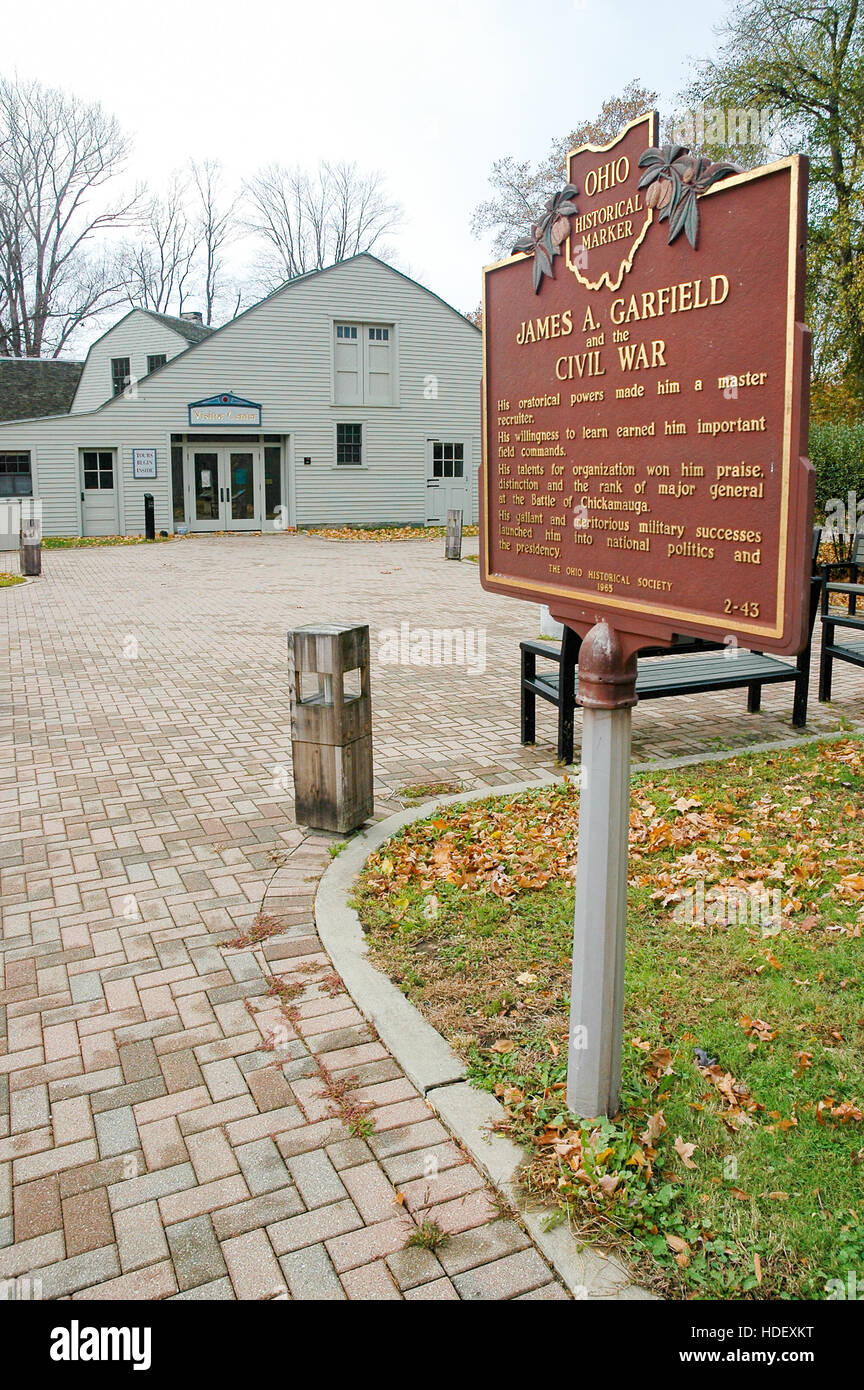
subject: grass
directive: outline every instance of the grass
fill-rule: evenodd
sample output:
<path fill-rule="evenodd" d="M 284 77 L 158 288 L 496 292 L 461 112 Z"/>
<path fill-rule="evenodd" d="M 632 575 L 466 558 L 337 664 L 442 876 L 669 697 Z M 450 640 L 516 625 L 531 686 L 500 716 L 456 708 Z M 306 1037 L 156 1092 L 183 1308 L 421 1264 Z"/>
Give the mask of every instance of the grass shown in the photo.
<path fill-rule="evenodd" d="M 446 527 L 413 525 L 397 526 L 371 526 L 346 525 L 342 526 L 323 526 L 298 528 L 302 533 L 333 540 L 388 542 L 442 539 L 446 534 Z M 479 527 L 475 525 L 463 526 L 463 537 L 479 535 Z"/>
<path fill-rule="evenodd" d="M 43 537 L 42 542 L 43 549 L 67 549 L 161 543 L 175 539 L 173 535 L 168 534 L 163 536 L 157 534 L 155 541 L 150 541 L 143 535 L 82 537 L 78 536 L 62 537 Z"/>
<path fill-rule="evenodd" d="M 457 793 L 462 790 L 462 782 L 452 780 L 419 784 L 411 784 L 404 786 L 398 790 L 397 795 L 400 800 L 409 803 L 417 803 L 444 795 Z"/>
<path fill-rule="evenodd" d="M 633 792 L 622 1106 L 614 1120 L 572 1116 L 564 1103 L 578 794 L 570 782 L 516 798 L 456 806 L 409 827 L 369 859 L 356 898 L 374 957 L 467 1061 L 473 1084 L 496 1093 L 507 1111 L 506 1129 L 526 1148 L 525 1192 L 587 1240 L 623 1255 L 643 1283 L 668 1297 L 805 1299 L 829 1297 L 829 1281 L 864 1272 L 864 1017 L 861 925 L 864 913 L 864 744 L 851 739 L 639 776 Z"/>
<path fill-rule="evenodd" d="M 25 577 L 20 575 L 14 574 L 10 572 L 0 572 L 0 587 L 10 587 L 25 582 Z"/>
<path fill-rule="evenodd" d="M 366 527 L 345 525 L 336 527 L 315 527 L 285 528 L 289 534 L 301 533 L 331 540 L 372 542 L 389 542 L 444 539 L 446 528 L 441 526 L 373 526 Z M 46 549 L 65 549 L 154 543 L 140 535 L 116 536 L 93 537 L 43 537 L 42 546 Z M 194 538 L 192 533 L 181 535 L 172 534 L 157 534 L 155 542 Z M 479 536 L 479 526 L 473 525 L 463 527 L 463 537 Z M 237 533 L 220 531 L 208 533 L 208 538 L 233 536 Z M 467 556 L 462 558 L 476 560 L 477 556 Z M 250 533 L 260 537 L 261 532 Z"/>
<path fill-rule="evenodd" d="M 450 1239 L 449 1234 L 443 1230 L 437 1222 L 432 1219 L 425 1219 L 418 1224 L 408 1237 L 404 1248 L 420 1248 L 434 1252 L 447 1246 Z"/>

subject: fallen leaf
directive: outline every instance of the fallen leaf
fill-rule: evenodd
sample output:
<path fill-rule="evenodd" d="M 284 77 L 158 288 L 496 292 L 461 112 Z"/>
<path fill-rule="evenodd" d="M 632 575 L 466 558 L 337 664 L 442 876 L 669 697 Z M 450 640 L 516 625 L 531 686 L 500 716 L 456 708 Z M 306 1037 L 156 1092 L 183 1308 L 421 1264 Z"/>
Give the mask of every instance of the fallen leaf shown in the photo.
<path fill-rule="evenodd" d="M 692 1160 L 692 1155 L 695 1150 L 695 1144 L 691 1143 L 685 1143 L 682 1136 L 677 1136 L 674 1142 L 674 1147 L 685 1167 L 692 1170 L 696 1169 L 697 1165 Z"/>
<path fill-rule="evenodd" d="M 653 1145 L 657 1139 L 666 1130 L 666 1122 L 661 1110 L 649 1116 L 645 1130 L 640 1136 L 640 1141 L 644 1144 Z"/>

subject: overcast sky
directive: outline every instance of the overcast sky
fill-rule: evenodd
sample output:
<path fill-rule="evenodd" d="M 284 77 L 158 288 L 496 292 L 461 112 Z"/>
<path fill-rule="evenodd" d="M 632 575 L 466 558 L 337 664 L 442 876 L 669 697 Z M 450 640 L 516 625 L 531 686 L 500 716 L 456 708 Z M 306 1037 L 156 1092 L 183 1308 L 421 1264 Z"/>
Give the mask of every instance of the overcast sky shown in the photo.
<path fill-rule="evenodd" d="M 315 165 L 321 157 L 383 170 L 391 195 L 403 205 L 405 217 L 397 242 L 398 264 L 463 311 L 478 304 L 481 270 L 490 250 L 469 233 L 470 211 L 488 192 L 486 177 L 493 159 L 507 154 L 532 159 L 545 155 L 552 139 L 564 135 L 634 77 L 659 91 L 661 116 L 686 81 L 691 58 L 707 54 L 715 44 L 714 26 L 727 8 L 724 0 L 650 0 L 439 0 L 434 4 L 408 0 L 321 0 L 317 3 L 265 3 L 261 0 L 150 0 L 146 5 L 106 5 L 104 0 L 43 0 L 37 4 L 18 3 L 5 13 L 0 64 L 5 75 L 32 76 L 102 102 L 135 138 L 135 175 L 157 185 L 189 157 L 218 156 L 235 182 L 269 161 Z"/>

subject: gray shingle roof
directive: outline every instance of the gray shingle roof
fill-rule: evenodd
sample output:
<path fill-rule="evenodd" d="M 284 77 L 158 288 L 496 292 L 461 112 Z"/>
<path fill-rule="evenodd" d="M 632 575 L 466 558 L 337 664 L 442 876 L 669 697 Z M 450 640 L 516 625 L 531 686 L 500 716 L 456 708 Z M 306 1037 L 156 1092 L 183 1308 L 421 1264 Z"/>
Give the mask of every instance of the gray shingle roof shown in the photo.
<path fill-rule="evenodd" d="M 0 357 L 0 420 L 13 420 L 68 413 L 83 369 L 83 362 L 54 359 L 17 358 Z"/>
<path fill-rule="evenodd" d="M 183 337 L 189 342 L 194 344 L 202 341 L 214 332 L 214 328 L 175 316 L 165 314 L 150 310 L 144 310 L 154 319 L 165 324 Z"/>

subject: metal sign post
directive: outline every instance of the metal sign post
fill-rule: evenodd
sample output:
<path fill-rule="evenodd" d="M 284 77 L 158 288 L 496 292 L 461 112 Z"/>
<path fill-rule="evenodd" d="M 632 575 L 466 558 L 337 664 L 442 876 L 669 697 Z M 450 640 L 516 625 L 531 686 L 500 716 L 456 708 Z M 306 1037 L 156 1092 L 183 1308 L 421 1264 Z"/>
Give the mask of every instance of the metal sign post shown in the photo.
<path fill-rule="evenodd" d="M 579 697 L 583 710 L 580 805 L 567 1085 L 567 1104 L 576 1115 L 615 1114 L 620 1089 L 627 905 L 627 875 L 630 787 L 631 711 L 636 702 L 636 655 L 625 656 L 619 635 L 603 621 L 591 628 L 580 649 Z"/>

